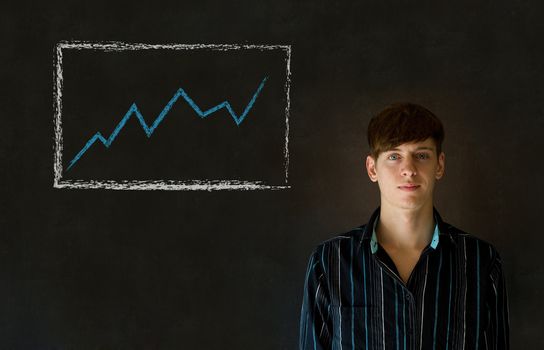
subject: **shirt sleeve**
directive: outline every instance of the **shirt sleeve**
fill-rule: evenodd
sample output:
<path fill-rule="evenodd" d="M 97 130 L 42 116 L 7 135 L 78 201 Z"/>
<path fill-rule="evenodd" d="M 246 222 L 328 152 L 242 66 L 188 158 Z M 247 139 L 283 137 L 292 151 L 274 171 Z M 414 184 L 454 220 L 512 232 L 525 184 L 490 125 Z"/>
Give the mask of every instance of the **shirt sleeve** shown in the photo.
<path fill-rule="evenodd" d="M 496 256 L 491 266 L 489 278 L 491 287 L 488 289 L 487 306 L 489 313 L 489 323 L 486 332 L 487 341 L 490 349 L 510 349 L 509 336 L 509 311 L 505 277 L 502 267 L 502 261 L 499 254 L 495 251 Z"/>
<path fill-rule="evenodd" d="M 319 258 L 318 249 L 311 256 L 308 263 L 305 281 L 303 299 L 300 320 L 299 350 L 322 350 L 331 348 L 331 337 L 332 321 L 330 317 L 330 299 L 325 277 L 324 270 Z"/>

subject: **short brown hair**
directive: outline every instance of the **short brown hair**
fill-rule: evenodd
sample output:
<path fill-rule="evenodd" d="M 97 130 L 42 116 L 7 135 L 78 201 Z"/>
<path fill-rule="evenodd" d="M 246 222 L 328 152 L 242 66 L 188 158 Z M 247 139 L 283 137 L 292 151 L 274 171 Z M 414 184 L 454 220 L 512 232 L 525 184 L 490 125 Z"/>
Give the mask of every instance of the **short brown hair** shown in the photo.
<path fill-rule="evenodd" d="M 424 141 L 426 139 L 430 137 L 435 141 L 437 156 L 440 154 L 445 134 L 443 126 L 440 120 L 430 111 L 424 107 L 416 104 L 406 103 L 395 103 L 388 106 L 372 118 L 369 123 L 367 132 L 367 136 L 370 149 L 370 154 L 376 161 L 381 153 L 405 143 Z"/>

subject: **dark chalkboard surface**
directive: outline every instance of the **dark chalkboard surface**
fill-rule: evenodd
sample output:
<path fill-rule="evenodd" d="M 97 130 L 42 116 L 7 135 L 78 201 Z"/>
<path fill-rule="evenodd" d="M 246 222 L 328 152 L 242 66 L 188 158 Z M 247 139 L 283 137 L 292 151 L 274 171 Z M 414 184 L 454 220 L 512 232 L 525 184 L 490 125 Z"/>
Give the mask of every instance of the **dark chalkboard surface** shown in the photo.
<path fill-rule="evenodd" d="M 445 127 L 446 176 L 438 183 L 434 201 L 444 220 L 493 243 L 503 258 L 509 294 L 512 348 L 544 348 L 542 317 L 544 276 L 540 222 L 544 192 L 542 187 L 544 111 L 544 25 L 541 19 L 544 7 L 539 1 L 457 2 L 446 4 L 416 4 L 412 2 L 328 1 L 119 3 L 54 1 L 5 3 L 0 14 L 2 136 L 0 140 L 1 173 L 0 218 L 0 349 L 296 349 L 305 269 L 311 251 L 319 242 L 364 223 L 379 204 L 378 188 L 367 177 L 363 162 L 367 152 L 366 127 L 372 115 L 394 101 L 422 103 L 441 118 Z M 69 170 L 70 163 L 98 131 L 107 142 L 134 102 L 149 128 L 181 88 L 202 111 L 221 106 L 204 118 L 181 93 L 149 138 L 134 110 L 109 147 L 96 140 Z M 61 115 L 58 102 L 58 48 L 69 43 L 94 43 L 122 45 L 184 45 L 201 50 L 119 50 L 63 49 Z M 87 185 L 106 182 L 146 185 L 129 189 Z M 226 45 L 234 50 L 213 50 L 214 45 Z M 174 185 L 167 189 L 156 187 L 158 183 Z M 59 119 L 62 123 L 62 144 L 59 137 Z M 228 100 L 234 115 L 222 104 Z"/>

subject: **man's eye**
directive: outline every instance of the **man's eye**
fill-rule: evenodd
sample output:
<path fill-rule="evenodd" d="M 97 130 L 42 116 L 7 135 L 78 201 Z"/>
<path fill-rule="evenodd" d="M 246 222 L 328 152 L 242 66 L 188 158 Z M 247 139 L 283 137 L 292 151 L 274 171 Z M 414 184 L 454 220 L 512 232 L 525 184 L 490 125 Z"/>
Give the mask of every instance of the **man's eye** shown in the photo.
<path fill-rule="evenodd" d="M 393 154 L 389 155 L 388 159 L 391 160 L 396 160 L 398 159 L 398 155 L 396 154 Z"/>
<path fill-rule="evenodd" d="M 420 159 L 425 159 L 429 158 L 428 154 L 424 153 L 421 153 L 417 155 L 417 158 Z"/>

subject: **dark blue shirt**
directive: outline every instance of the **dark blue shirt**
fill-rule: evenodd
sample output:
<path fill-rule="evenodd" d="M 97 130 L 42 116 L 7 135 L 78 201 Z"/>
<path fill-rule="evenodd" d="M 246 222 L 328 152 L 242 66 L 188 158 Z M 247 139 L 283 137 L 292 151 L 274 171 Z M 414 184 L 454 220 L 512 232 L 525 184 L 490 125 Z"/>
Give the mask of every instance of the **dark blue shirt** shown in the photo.
<path fill-rule="evenodd" d="M 501 349 L 509 349 L 509 325 L 507 295 L 500 256 L 494 247 L 489 243 L 443 222 L 437 210 L 433 208 L 434 218 L 436 223 L 431 242 L 423 251 L 406 284 L 402 280 L 393 261 L 376 240 L 375 228 L 381 208 L 377 208 L 366 225 L 321 243 L 310 256 L 306 276 L 300 323 L 300 349 Z"/>

